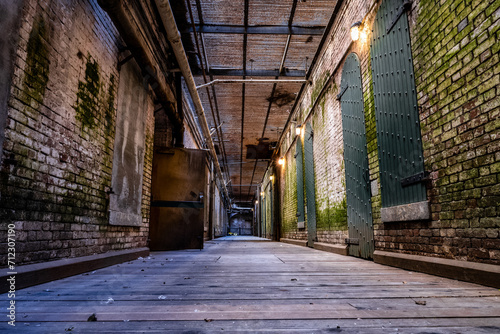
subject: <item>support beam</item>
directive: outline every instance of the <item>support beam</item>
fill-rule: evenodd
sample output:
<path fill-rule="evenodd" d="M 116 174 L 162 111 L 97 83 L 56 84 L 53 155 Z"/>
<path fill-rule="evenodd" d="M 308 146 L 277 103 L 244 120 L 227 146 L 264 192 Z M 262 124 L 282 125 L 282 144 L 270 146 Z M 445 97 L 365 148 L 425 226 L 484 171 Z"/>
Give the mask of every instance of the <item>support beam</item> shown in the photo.
<path fill-rule="evenodd" d="M 244 25 L 205 25 L 196 24 L 195 26 L 196 32 L 202 33 L 223 34 L 248 34 L 291 35 L 322 35 L 325 29 L 325 26 L 314 26 L 310 27 L 300 26 L 291 26 L 285 25 L 279 26 L 275 25 L 269 26 L 248 26 L 246 29 Z M 191 26 L 183 30 L 181 33 L 185 34 L 195 32 Z"/>
<path fill-rule="evenodd" d="M 241 69 L 231 69 L 215 68 L 211 67 L 209 70 L 209 73 L 214 76 L 236 76 L 240 77 L 244 76 L 255 77 L 278 77 L 276 76 L 285 77 L 289 77 L 304 78 L 307 73 L 303 70 L 291 70 L 284 68 L 281 75 L 279 69 L 271 70 L 259 70 L 245 71 Z M 202 75 L 201 69 L 193 71 L 193 75 L 197 76 Z"/>
<path fill-rule="evenodd" d="M 273 83 L 304 83 L 307 81 L 304 79 L 290 79 L 286 80 L 278 79 L 255 79 L 249 78 L 251 79 L 216 79 L 210 82 L 201 85 L 196 87 L 198 89 L 204 88 L 208 86 L 212 86 L 216 84 L 229 83 L 256 83 L 260 84 Z"/>

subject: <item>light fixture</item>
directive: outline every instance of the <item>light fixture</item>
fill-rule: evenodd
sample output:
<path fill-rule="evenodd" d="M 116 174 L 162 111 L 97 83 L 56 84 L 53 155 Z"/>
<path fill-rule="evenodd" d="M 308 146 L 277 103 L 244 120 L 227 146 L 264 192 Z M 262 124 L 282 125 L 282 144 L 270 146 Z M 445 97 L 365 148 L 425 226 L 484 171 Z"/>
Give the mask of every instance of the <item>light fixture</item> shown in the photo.
<path fill-rule="evenodd" d="M 285 162 L 284 157 L 280 157 L 278 161 L 278 164 L 283 166 Z"/>
<path fill-rule="evenodd" d="M 259 202 L 257 199 L 255 202 L 256 206 Z"/>
<path fill-rule="evenodd" d="M 274 180 L 274 175 L 272 175 L 268 178 L 272 181 Z"/>
<path fill-rule="evenodd" d="M 361 21 L 357 21 L 351 25 L 350 32 L 351 38 L 353 41 L 357 41 L 359 38 L 362 23 Z"/>
<path fill-rule="evenodd" d="M 263 198 L 265 193 L 263 192 L 262 192 L 260 194 Z"/>
<path fill-rule="evenodd" d="M 302 131 L 301 126 L 302 125 L 297 125 L 296 130 L 296 135 L 299 136 L 301 135 L 301 129 Z"/>

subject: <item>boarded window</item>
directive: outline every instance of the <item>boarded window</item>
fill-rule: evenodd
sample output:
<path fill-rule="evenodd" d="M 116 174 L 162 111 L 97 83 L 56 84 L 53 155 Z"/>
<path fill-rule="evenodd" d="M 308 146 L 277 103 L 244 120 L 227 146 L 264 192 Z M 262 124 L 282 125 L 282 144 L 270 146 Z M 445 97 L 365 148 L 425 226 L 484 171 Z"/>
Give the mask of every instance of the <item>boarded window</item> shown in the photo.
<path fill-rule="evenodd" d="M 421 180 L 424 174 L 423 156 L 412 60 L 408 22 L 403 0 L 384 0 L 381 5 L 377 14 L 373 29 L 373 36 L 371 48 L 371 60 L 374 94 L 381 184 L 382 206 L 388 207 L 417 202 L 426 201 L 426 189 Z"/>
<path fill-rule="evenodd" d="M 113 192 L 110 196 L 110 225 L 117 225 L 140 226 L 142 222 L 141 207 L 145 141 L 145 121 L 147 113 L 148 103 L 147 93 L 142 84 L 139 67 L 134 62 L 130 61 L 121 68 L 118 92 L 118 104 L 112 175 L 112 186 Z"/>

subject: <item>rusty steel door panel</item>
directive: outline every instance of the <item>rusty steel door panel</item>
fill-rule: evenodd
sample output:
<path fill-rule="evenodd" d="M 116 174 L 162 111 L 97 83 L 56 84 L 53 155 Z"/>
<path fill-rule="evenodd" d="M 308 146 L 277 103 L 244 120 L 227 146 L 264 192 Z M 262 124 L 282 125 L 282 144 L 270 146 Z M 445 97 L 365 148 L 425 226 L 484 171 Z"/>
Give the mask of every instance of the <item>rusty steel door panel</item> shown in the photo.
<path fill-rule="evenodd" d="M 205 197 L 207 178 L 206 152 L 201 150 L 175 148 L 161 153 L 155 152 L 153 163 L 151 215 L 150 230 L 150 250 L 199 249 L 203 248 Z"/>

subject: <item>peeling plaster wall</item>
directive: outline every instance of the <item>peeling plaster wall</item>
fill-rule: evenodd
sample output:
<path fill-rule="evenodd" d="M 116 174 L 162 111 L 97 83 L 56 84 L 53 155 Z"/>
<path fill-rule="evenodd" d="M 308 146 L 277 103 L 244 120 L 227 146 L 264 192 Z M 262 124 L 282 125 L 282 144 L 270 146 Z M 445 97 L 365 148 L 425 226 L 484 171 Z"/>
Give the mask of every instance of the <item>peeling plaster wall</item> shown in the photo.
<path fill-rule="evenodd" d="M 148 92 L 143 86 L 139 68 L 134 61 L 129 61 L 120 69 L 120 81 L 118 87 L 118 109 L 116 125 L 116 132 L 114 149 L 110 201 L 110 216 L 109 221 L 111 225 L 119 225 L 138 226 L 142 225 L 141 206 L 145 145 L 145 121 L 148 115 L 152 115 L 154 108 L 153 102 L 148 97 Z"/>

